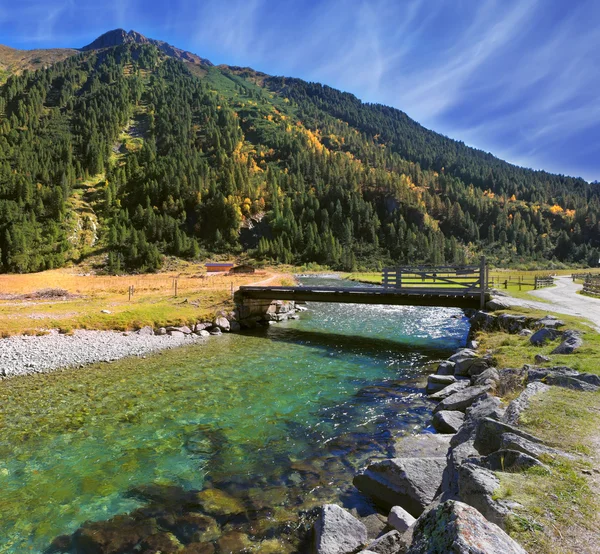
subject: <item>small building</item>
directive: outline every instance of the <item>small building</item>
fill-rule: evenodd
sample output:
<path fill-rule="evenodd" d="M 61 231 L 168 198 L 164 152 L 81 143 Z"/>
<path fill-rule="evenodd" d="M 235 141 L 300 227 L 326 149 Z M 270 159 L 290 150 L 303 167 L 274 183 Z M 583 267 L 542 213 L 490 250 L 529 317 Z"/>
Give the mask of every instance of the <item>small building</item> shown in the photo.
<path fill-rule="evenodd" d="M 253 266 L 246 264 L 240 264 L 240 265 L 230 268 L 232 269 L 228 272 L 231 274 L 254 274 L 256 270 Z"/>
<path fill-rule="evenodd" d="M 216 272 L 227 272 L 231 270 L 234 266 L 234 264 L 229 262 L 223 263 L 206 263 L 205 265 L 207 272 L 211 273 Z"/>

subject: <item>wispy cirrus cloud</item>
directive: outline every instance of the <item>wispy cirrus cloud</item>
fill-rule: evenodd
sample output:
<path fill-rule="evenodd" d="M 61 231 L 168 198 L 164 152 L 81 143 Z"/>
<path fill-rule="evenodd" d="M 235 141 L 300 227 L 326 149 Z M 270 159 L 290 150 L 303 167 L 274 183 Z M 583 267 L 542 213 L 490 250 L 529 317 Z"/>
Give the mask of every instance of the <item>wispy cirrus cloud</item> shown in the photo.
<path fill-rule="evenodd" d="M 91 0 L 23 0 L 8 7 L 0 0 L 0 35 L 14 38 L 21 47 L 82 46 L 104 31 L 117 27 L 136 30 L 195 52 L 217 63 L 248 65 L 271 74 L 283 74 L 322 82 L 354 93 L 362 99 L 395 106 L 428 127 L 523 165 L 583 176 L 589 179 L 600 178 L 600 70 L 597 53 L 600 47 L 600 3 L 595 0 L 457 0 L 450 2 L 423 0 L 171 0 L 168 4 L 157 0 L 111 0 L 102 4 Z"/>

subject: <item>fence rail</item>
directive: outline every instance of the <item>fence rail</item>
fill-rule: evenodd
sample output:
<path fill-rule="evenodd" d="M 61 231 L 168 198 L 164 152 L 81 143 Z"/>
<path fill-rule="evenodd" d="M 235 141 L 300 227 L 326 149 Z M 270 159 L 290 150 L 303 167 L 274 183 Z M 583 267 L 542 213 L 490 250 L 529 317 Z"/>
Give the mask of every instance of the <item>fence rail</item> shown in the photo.
<path fill-rule="evenodd" d="M 542 288 L 553 286 L 554 286 L 554 277 L 539 276 L 535 276 L 534 283 L 534 289 L 536 290 Z"/>
<path fill-rule="evenodd" d="M 592 276 L 593 275 L 588 275 L 585 280 L 583 286 L 583 293 L 595 296 L 600 296 L 600 276 L 596 275 Z"/>

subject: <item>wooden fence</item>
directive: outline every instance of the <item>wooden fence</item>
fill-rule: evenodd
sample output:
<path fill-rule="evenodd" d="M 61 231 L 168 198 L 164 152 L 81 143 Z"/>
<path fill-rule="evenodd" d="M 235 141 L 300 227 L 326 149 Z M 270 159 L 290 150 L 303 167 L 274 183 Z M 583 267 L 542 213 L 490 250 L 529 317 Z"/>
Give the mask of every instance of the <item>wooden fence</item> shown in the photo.
<path fill-rule="evenodd" d="M 584 282 L 583 287 L 583 293 L 594 296 L 600 296 L 600 276 L 595 276 L 589 275 Z"/>
<path fill-rule="evenodd" d="M 535 276 L 534 283 L 534 289 L 536 290 L 542 288 L 553 286 L 554 286 L 554 278 L 550 276 L 551 277 L 539 276 Z"/>

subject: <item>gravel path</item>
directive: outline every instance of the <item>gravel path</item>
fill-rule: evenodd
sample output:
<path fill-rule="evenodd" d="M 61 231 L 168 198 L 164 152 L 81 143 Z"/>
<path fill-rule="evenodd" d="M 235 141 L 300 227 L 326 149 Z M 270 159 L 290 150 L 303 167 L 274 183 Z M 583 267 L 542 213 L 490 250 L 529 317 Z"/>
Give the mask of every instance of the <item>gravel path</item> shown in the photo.
<path fill-rule="evenodd" d="M 105 361 L 112 361 L 129 356 L 143 356 L 159 350 L 168 349 L 204 340 L 194 335 L 173 336 L 165 335 L 161 336 L 107 331 L 93 331 L 77 330 L 72 336 L 62 335 L 55 331 L 46 336 L 16 336 L 0 340 L 0 378 L 35 373 L 42 373 L 68 367 L 82 367 L 88 364 Z"/>
<path fill-rule="evenodd" d="M 564 277 L 559 277 L 555 279 L 556 286 L 532 291 L 528 293 L 538 297 L 548 302 L 539 302 L 510 297 L 502 297 L 502 301 L 514 306 L 518 306 L 541 310 L 549 310 L 555 312 L 578 317 L 589 320 L 596 329 L 600 331 L 600 299 L 590 297 L 577 294 L 577 291 L 581 290 L 582 285 L 573 282 L 571 277 L 566 276 Z"/>

